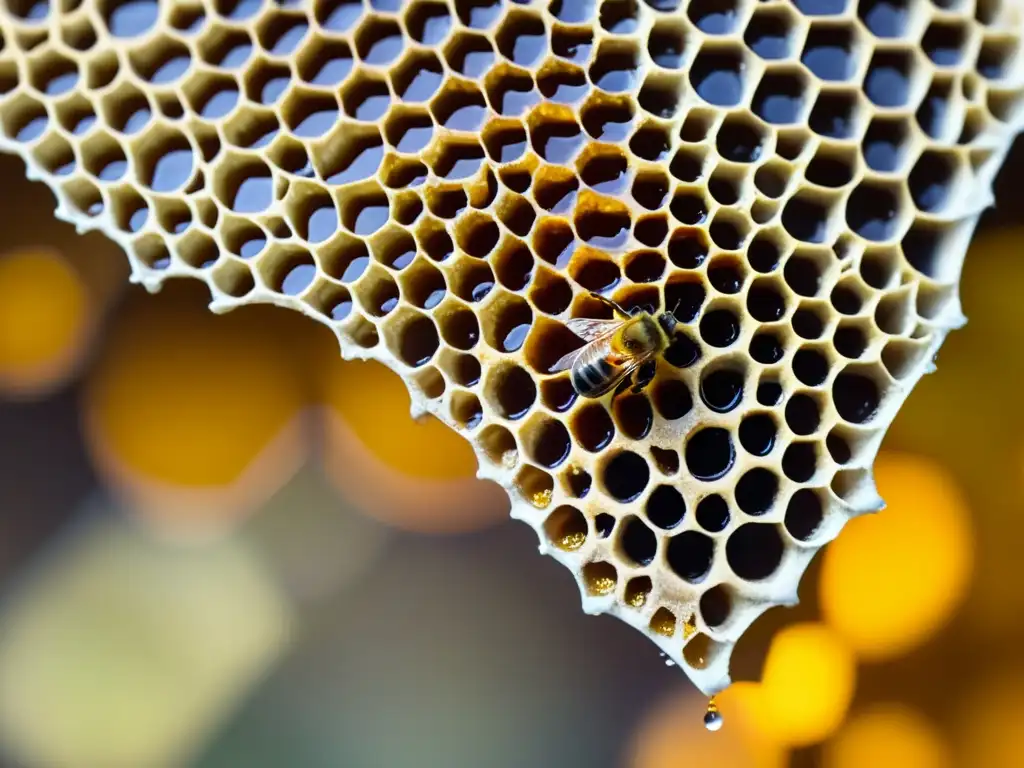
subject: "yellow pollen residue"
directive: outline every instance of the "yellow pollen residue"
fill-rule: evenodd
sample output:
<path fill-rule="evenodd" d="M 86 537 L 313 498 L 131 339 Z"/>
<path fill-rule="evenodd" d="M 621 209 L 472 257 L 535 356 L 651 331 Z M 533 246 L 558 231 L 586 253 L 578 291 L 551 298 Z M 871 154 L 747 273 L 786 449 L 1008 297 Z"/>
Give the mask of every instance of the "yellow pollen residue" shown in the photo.
<path fill-rule="evenodd" d="M 562 549 L 569 550 L 575 550 L 581 547 L 584 543 L 586 539 L 586 534 L 581 532 L 574 532 L 563 535 L 559 541 L 559 545 Z"/>
<path fill-rule="evenodd" d="M 600 577 L 593 579 L 590 583 L 590 590 L 593 594 L 602 595 L 608 594 L 614 590 L 616 584 L 615 580 L 609 577 Z"/>
<path fill-rule="evenodd" d="M 674 634 L 676 622 L 674 616 L 667 612 L 663 613 L 660 610 L 652 619 L 650 626 L 651 630 L 663 636 L 670 637 Z"/>
<path fill-rule="evenodd" d="M 695 616 L 692 614 L 684 621 L 682 632 L 684 640 L 687 640 L 695 634 L 696 630 Z"/>
<path fill-rule="evenodd" d="M 643 592 L 637 592 L 629 595 L 627 598 L 629 605 L 635 608 L 641 608 L 646 602 L 647 598 L 647 594 Z"/>
<path fill-rule="evenodd" d="M 552 492 L 549 488 L 535 493 L 531 496 L 531 501 L 536 508 L 546 508 L 551 502 L 552 496 Z"/>

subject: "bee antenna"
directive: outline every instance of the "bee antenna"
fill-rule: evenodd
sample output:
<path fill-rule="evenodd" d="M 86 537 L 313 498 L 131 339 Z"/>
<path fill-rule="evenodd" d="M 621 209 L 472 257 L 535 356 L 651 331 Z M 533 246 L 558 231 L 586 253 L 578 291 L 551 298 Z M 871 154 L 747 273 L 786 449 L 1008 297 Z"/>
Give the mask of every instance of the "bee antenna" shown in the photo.
<path fill-rule="evenodd" d="M 681 303 L 681 296 L 677 301 L 672 310 L 671 309 L 671 313 L 674 317 L 676 312 Z"/>

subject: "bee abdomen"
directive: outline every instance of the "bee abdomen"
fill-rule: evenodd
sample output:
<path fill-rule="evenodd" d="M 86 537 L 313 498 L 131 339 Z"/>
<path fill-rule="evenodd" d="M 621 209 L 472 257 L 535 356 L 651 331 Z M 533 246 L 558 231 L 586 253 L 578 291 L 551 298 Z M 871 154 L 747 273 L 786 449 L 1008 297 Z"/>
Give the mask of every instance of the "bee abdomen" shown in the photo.
<path fill-rule="evenodd" d="M 615 383 L 616 369 L 605 358 L 604 354 L 586 354 L 581 356 L 573 367 L 571 377 L 573 386 L 580 395 L 586 397 L 597 397 L 610 389 Z"/>

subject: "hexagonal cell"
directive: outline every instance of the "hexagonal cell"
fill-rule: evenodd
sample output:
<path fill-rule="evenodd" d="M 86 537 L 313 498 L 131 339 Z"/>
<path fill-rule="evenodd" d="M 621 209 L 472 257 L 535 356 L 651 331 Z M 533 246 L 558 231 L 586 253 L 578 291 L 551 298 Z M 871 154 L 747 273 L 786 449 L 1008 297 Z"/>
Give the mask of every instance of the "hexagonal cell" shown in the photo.
<path fill-rule="evenodd" d="M 346 81 L 341 91 L 341 102 L 345 112 L 348 116 L 360 121 L 370 122 L 379 120 L 388 110 L 391 103 L 391 95 L 386 81 L 383 76 L 378 76 L 362 71 L 358 71 Z"/>
<path fill-rule="evenodd" d="M 414 40 L 427 46 L 437 46 L 446 38 L 452 27 L 452 19 L 446 4 L 435 0 L 428 0 L 410 3 L 405 13 L 405 23 L 407 29 Z"/>
<path fill-rule="evenodd" d="M 477 131 L 482 125 L 486 114 L 487 106 L 482 92 L 468 82 L 448 81 L 432 101 L 430 109 L 439 124 L 450 130 L 463 131 Z"/>
<path fill-rule="evenodd" d="M 390 19 L 370 17 L 363 21 L 355 32 L 354 37 L 355 49 L 363 63 L 373 66 L 383 66 L 388 65 L 397 60 L 402 53 L 406 45 L 403 33 L 397 22 Z"/>
<path fill-rule="evenodd" d="M 908 51 L 884 49 L 875 52 L 870 61 L 864 83 L 864 92 L 875 105 L 885 108 L 903 107 L 911 102 L 913 80 L 916 69 L 915 57 Z"/>
<path fill-rule="evenodd" d="M 441 86 L 444 77 L 442 64 L 435 54 L 429 51 L 415 51 L 407 54 L 397 66 L 392 70 L 390 75 L 395 91 L 404 102 L 425 102 L 432 98 Z"/>
<path fill-rule="evenodd" d="M 504 17 L 495 33 L 495 39 L 499 52 L 512 63 L 522 67 L 530 67 L 544 57 L 548 46 L 546 30 L 543 21 L 539 15 L 525 11 L 513 10 Z"/>
<path fill-rule="evenodd" d="M 343 41 L 329 40 L 316 36 L 302 47 L 297 56 L 296 67 L 299 75 L 307 84 L 325 87 L 336 87 L 346 78 L 353 68 L 354 60 L 352 52 L 348 44 Z"/>
<path fill-rule="evenodd" d="M 843 81 L 850 80 L 858 73 L 866 45 L 853 25 L 818 22 L 811 25 L 805 41 L 801 59 L 802 63 L 821 80 L 830 81 Z"/>
<path fill-rule="evenodd" d="M 807 77 L 801 70 L 791 67 L 774 67 L 768 69 L 762 77 L 753 95 L 752 106 L 753 112 L 767 123 L 779 125 L 803 123 L 813 95 L 813 89 Z"/>
<path fill-rule="evenodd" d="M 690 84 L 701 98 L 710 104 L 723 107 L 732 107 L 742 103 L 746 89 L 746 74 L 747 68 L 743 51 L 734 45 L 706 43 L 697 55 L 689 71 Z"/>
<path fill-rule="evenodd" d="M 744 40 L 750 50 L 763 59 L 769 60 L 786 59 L 795 54 L 794 43 L 800 36 L 805 23 L 786 5 L 776 7 L 772 6 L 759 7 L 755 9 L 745 29 Z"/>
<path fill-rule="evenodd" d="M 638 83 L 640 53 L 633 42 L 609 39 L 599 45 L 589 71 L 589 77 L 594 86 L 609 93 L 621 93 L 631 91 Z"/>
<path fill-rule="evenodd" d="M 680 20 L 671 18 L 661 18 L 656 21 L 647 38 L 648 52 L 654 63 L 662 68 L 676 70 L 684 69 L 691 56 L 688 49 L 688 42 L 687 27 Z"/>

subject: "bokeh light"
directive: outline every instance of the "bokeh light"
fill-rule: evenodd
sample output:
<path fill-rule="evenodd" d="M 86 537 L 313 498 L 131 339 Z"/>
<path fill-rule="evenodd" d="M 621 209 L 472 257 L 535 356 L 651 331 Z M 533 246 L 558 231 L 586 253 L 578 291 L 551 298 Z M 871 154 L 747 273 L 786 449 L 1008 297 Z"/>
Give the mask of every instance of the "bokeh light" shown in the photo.
<path fill-rule="evenodd" d="M 636 735 L 627 762 L 628 768 L 691 768 L 695 766 L 721 766 L 731 768 L 779 768 L 787 764 L 787 751 L 765 731 L 763 705 L 758 684 L 737 683 L 715 698 L 724 719 L 724 725 L 719 732 L 710 732 L 704 727 L 703 718 L 708 701 L 691 689 L 675 694 L 654 707 L 646 717 Z"/>
<path fill-rule="evenodd" d="M 299 417 L 310 401 L 296 366 L 289 359 L 286 345 L 277 334 L 266 333 L 250 312 L 219 316 L 172 296 L 154 300 L 143 295 L 126 307 L 109 336 L 88 380 L 84 405 L 87 442 L 99 469 L 150 519 L 175 530 L 199 531 L 219 528 L 260 504 L 292 476 L 307 454 L 308 439 Z"/>
<path fill-rule="evenodd" d="M 468 441 L 429 414 L 415 421 L 410 414 L 410 395 L 398 375 L 377 362 L 339 362 L 325 366 L 323 394 L 327 406 L 324 463 L 329 476 L 346 497 L 371 516 L 398 527 L 419 532 L 452 533 L 477 529 L 506 519 L 509 503 L 504 493 L 496 484 L 476 479 L 477 462 Z"/>
<path fill-rule="evenodd" d="M 46 248 L 34 248 L 0 254 L 0 393 L 21 396 L 40 396 L 65 382 L 74 371 L 85 351 L 93 322 L 89 295 L 79 276 L 60 253 Z"/>
<path fill-rule="evenodd" d="M 853 717 L 824 749 L 822 762 L 823 768 L 935 768 L 951 768 L 952 758 L 948 746 L 936 727 L 918 712 L 901 704 L 879 703 Z"/>
<path fill-rule="evenodd" d="M 968 586 L 973 558 L 973 545 L 966 500 L 948 473 L 939 465 L 921 456 L 883 452 L 874 466 L 877 485 L 888 506 L 880 513 L 850 521 L 836 540 L 826 549 L 821 574 L 821 607 L 829 622 L 864 659 L 878 660 L 906 653 L 937 631 L 959 605 Z"/>
<path fill-rule="evenodd" d="M 959 698 L 956 713 L 957 732 L 960 751 L 958 763 L 968 766 L 995 766 L 1000 768 L 1020 765 L 1024 749 L 1024 730 L 1021 726 L 1024 721 L 1024 671 L 1017 658 L 1015 668 L 1005 669 L 996 674 L 988 672 Z"/>
<path fill-rule="evenodd" d="M 765 661 L 760 692 L 764 727 L 777 741 L 794 746 L 808 745 L 824 740 L 840 725 L 850 705 L 856 681 L 856 665 L 854 657 L 841 638 L 826 626 L 818 623 L 798 623 L 782 629 L 773 640 Z"/>
<path fill-rule="evenodd" d="M 181 765 L 286 647 L 290 637 L 288 607 L 257 561 L 237 542 L 224 541 L 197 549 L 182 549 L 154 543 L 120 518 L 99 500 L 88 509 L 83 523 L 57 543 L 47 566 L 18 585 L 0 619 L 0 738 L 16 764 L 41 768 L 82 768 Z"/>

